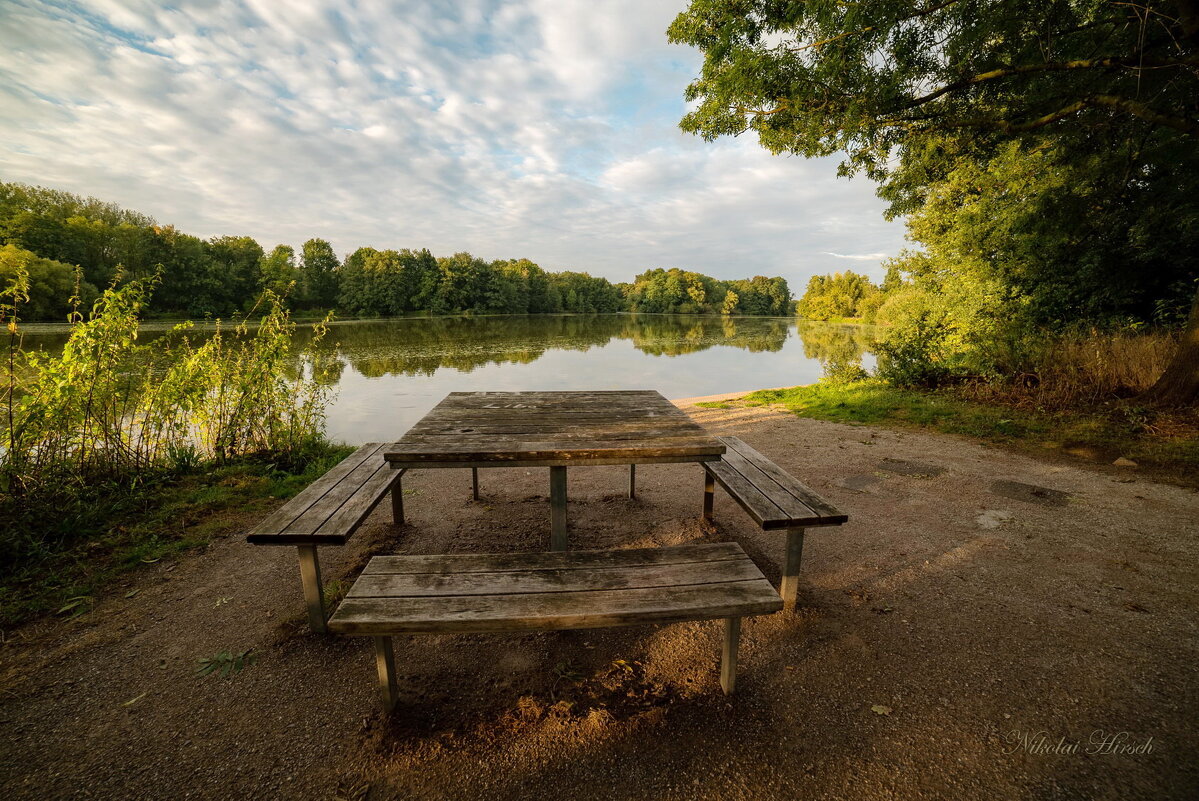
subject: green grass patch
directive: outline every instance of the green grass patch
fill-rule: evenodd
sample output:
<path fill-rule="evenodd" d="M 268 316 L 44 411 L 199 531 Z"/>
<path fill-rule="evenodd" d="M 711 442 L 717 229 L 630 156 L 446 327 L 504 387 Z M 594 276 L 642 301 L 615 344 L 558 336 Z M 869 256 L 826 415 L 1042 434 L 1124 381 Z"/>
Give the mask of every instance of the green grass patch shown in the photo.
<path fill-rule="evenodd" d="M 1037 411 L 964 399 L 955 395 L 953 390 L 924 391 L 899 389 L 875 378 L 844 384 L 825 383 L 754 392 L 732 403 L 741 406 L 781 405 L 799 416 L 848 424 L 865 424 L 918 429 L 966 436 L 997 443 L 1046 450 L 1056 450 L 1093 461 L 1109 462 L 1121 455 L 1164 477 L 1192 484 L 1199 481 L 1199 441 L 1193 420 L 1166 419 L 1128 402 L 1115 402 L 1093 409 L 1058 412 Z M 729 408 L 729 404 L 699 404 L 712 408 Z"/>
<path fill-rule="evenodd" d="M 288 464 L 249 458 L 178 473 L 148 477 L 133 487 L 90 487 L 63 501 L 51 521 L 42 523 L 36 537 L 48 543 L 35 557 L 18 564 L 6 564 L 0 579 L 0 627 L 11 627 L 38 615 L 58 614 L 64 618 L 86 613 L 112 582 L 125 575 L 206 545 L 213 539 L 244 531 L 245 525 L 278 505 L 279 500 L 292 497 L 350 453 L 353 448 L 329 445 L 312 450 L 299 462 Z M 38 521 L 22 520 L 20 509 L 7 509 L 8 536 L 16 537 L 38 525 Z"/>

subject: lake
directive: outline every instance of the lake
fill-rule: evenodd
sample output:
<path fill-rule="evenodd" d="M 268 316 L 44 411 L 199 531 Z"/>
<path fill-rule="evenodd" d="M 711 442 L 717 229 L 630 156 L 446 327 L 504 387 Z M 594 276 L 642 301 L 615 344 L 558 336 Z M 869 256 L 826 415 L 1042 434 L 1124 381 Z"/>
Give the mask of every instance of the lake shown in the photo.
<path fill-rule="evenodd" d="M 502 391 L 537 390 L 654 389 L 671 399 L 811 383 L 820 379 L 825 365 L 862 359 L 869 368 L 872 328 L 782 318 L 626 314 L 493 317 L 430 317 L 338 322 L 332 326 L 327 345 L 333 365 L 330 375 L 338 389 L 328 412 L 329 438 L 354 444 L 396 439 L 449 392 L 479 390 Z M 65 339 L 64 326 L 26 326 L 26 347 L 57 350 Z M 303 343 L 311 334 L 302 325 L 296 339 Z M 146 325 L 145 331 L 164 330 L 164 326 Z"/>

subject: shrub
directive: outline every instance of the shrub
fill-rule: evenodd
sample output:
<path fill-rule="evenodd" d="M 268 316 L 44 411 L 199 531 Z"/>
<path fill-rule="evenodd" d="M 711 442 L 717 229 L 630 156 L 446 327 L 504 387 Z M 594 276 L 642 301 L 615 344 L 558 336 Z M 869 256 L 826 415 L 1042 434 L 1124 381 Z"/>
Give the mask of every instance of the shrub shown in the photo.
<path fill-rule="evenodd" d="M 314 351 L 328 327 L 321 322 L 304 352 L 292 351 L 294 326 L 279 297 L 268 292 L 262 297 L 263 316 L 255 328 L 242 321 L 229 333 L 221 326 L 200 345 L 192 341 L 190 322 L 146 343 L 139 339 L 140 318 L 156 279 L 135 280 L 106 290 L 95 302 L 88 317 L 73 313 L 69 337 L 60 355 L 26 352 L 21 347 L 19 315 L 28 296 L 28 278 L 18 270 L 0 294 L 0 319 L 10 335 L 4 369 L 4 449 L 0 456 L 0 510 L 7 524 L 0 538 L 0 560 L 5 566 L 65 544 L 71 526 L 57 525 L 72 514 L 73 505 L 98 496 L 136 495 L 138 487 L 199 465 L 248 455 L 267 454 L 275 460 L 302 460 L 305 451 L 323 442 L 324 411 L 330 389 L 316 380 Z"/>

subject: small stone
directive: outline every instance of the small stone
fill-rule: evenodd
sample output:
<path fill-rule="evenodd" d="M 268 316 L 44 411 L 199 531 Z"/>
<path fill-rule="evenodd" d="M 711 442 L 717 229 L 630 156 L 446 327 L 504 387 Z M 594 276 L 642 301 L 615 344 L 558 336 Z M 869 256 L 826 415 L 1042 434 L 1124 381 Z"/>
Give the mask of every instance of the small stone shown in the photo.
<path fill-rule="evenodd" d="M 1130 468 L 1134 468 L 1138 466 L 1136 462 L 1125 457 L 1120 457 L 1112 462 L 1113 466 Z"/>

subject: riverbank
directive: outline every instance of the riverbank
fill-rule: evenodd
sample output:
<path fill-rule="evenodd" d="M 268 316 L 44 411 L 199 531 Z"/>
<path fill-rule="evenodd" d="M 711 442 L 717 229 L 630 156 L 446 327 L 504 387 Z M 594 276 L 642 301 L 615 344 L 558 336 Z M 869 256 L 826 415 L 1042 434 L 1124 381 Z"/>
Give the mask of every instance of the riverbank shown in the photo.
<path fill-rule="evenodd" d="M 288 465 L 262 459 L 245 458 L 173 471 L 147 472 L 132 486 L 109 485 L 80 488 L 75 495 L 65 494 L 56 512 L 59 519 L 51 526 L 42 525 L 38 537 L 46 542 L 38 559 L 14 566 L 0 578 L 0 634 L 32 618 L 46 615 L 73 618 L 86 613 L 137 570 L 207 547 L 212 542 L 237 530 L 247 517 L 265 513 L 304 488 L 351 452 L 352 448 L 325 443 L 313 446 L 300 463 Z M 20 508 L 9 510 L 10 537 L 21 536 L 34 525 L 19 518 Z"/>
<path fill-rule="evenodd" d="M 1199 703 L 1193 680 L 1198 546 L 1192 536 L 1196 492 L 1127 474 L 1038 459 L 957 436 L 806 419 L 772 406 L 709 408 L 680 404 L 714 434 L 740 436 L 849 513 L 849 524 L 807 536 L 799 613 L 752 619 L 744 627 L 738 695 L 726 700 L 717 689 L 719 627 L 709 623 L 523 635 L 396 638 L 396 656 L 402 667 L 400 708 L 389 720 L 378 711 L 369 643 L 307 634 L 293 551 L 249 547 L 237 534 L 266 511 L 230 511 L 230 533 L 202 549 L 168 556 L 121 578 L 123 584 L 73 620 L 48 618 L 6 634 L 0 655 L 0 784 L 8 798 L 226 798 L 232 792 L 282 798 L 648 798 L 674 799 L 813 798 L 1190 798 L 1199 787 L 1192 711 Z M 470 501 L 470 471 L 436 470 L 405 476 L 407 525 L 397 531 L 378 510 L 345 548 L 323 548 L 322 567 L 334 589 L 350 581 L 371 554 L 541 550 L 549 527 L 544 470 L 482 471 L 482 502 Z M 570 473 L 572 540 L 581 548 L 666 546 L 698 541 L 737 541 L 775 581 L 783 541 L 760 530 L 720 491 L 712 529 L 697 520 L 702 480 L 695 465 L 660 465 L 638 470 L 638 499 L 624 496 L 627 472 L 615 466 Z M 198 661 L 225 652 L 253 654 L 245 669 L 227 678 L 196 676 Z M 1139 752 L 1085 753 L 1096 731 L 1117 735 Z"/>
<path fill-rule="evenodd" d="M 1089 408 L 1054 412 L 972 400 L 953 390 L 931 391 L 901 390 L 875 379 L 844 384 L 824 383 L 689 399 L 707 408 L 729 408 L 777 405 L 801 417 L 850 424 L 865 424 L 966 436 L 1039 457 L 1110 467 L 1123 474 L 1138 473 L 1186 486 L 1199 486 L 1199 415 L 1192 411 L 1161 412 L 1136 405 L 1135 400 L 1115 401 Z"/>

